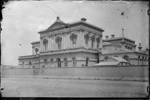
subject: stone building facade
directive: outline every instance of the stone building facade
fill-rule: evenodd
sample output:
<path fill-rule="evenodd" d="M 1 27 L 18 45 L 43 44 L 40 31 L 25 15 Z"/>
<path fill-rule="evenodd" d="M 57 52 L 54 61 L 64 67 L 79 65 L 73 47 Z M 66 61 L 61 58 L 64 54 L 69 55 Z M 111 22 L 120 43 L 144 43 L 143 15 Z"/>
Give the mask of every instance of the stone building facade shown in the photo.
<path fill-rule="evenodd" d="M 32 47 L 32 55 L 20 56 L 19 59 L 19 66 L 25 68 L 32 68 L 37 67 L 35 68 L 46 67 L 60 67 L 58 68 L 65 67 L 82 67 L 91 66 L 104 61 L 108 59 L 106 58 L 113 57 L 120 57 L 126 60 L 132 65 L 148 65 L 149 61 L 149 49 L 145 50 L 142 50 L 142 47 L 140 43 L 137 52 L 136 48 L 135 41 L 134 41 L 123 36 L 121 37 L 115 37 L 115 35 L 112 35 L 111 38 L 105 37 L 107 38 L 102 40 L 102 34 L 104 30 L 98 27 L 91 24 L 87 23 L 85 18 L 83 18 L 79 21 L 71 23 L 66 23 L 62 22 L 58 16 L 56 20 L 50 27 L 44 30 L 39 32 L 40 36 L 40 41 L 36 41 L 31 43 Z"/>
<path fill-rule="evenodd" d="M 101 53 L 102 45 L 102 33 L 104 30 L 91 24 L 87 23 L 85 18 L 83 18 L 79 21 L 72 23 L 66 23 L 62 22 L 58 16 L 56 20 L 50 27 L 49 27 L 45 30 L 39 32 L 40 36 L 40 41 L 38 41 L 31 43 L 32 45 L 32 55 L 22 56 L 19 57 L 19 66 L 23 67 L 24 68 L 43 67 L 80 67 L 89 66 L 95 64 L 99 62 L 99 54 Z"/>

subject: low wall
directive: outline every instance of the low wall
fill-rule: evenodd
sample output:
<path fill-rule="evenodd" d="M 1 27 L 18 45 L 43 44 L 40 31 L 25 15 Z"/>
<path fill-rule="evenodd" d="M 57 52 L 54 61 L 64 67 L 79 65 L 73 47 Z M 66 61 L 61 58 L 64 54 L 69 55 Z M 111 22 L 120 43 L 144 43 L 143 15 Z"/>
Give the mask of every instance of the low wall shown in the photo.
<path fill-rule="evenodd" d="M 86 67 L 76 68 L 44 68 L 40 69 L 36 68 L 32 69 L 33 68 L 24 68 L 8 69 L 3 69 L 2 72 L 2 77 L 18 77 L 41 76 L 56 76 L 60 77 L 64 76 L 75 77 L 101 77 L 108 78 L 106 77 L 113 78 L 141 78 L 143 79 L 148 78 L 148 66 L 140 66 L 124 67 L 119 67 L 115 66 L 117 67 L 90 67 L 84 68 Z"/>

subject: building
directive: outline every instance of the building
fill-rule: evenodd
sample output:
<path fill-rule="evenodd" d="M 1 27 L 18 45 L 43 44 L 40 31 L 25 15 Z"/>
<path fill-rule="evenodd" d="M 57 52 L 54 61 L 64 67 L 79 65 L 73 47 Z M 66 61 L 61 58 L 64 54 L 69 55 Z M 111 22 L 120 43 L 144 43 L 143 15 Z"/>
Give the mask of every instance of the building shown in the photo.
<path fill-rule="evenodd" d="M 139 42 L 138 51 L 136 50 L 136 46 L 135 41 L 132 40 L 128 38 L 124 37 L 124 29 L 122 29 L 122 37 L 115 37 L 114 33 L 109 39 L 109 35 L 105 37 L 107 38 L 102 40 L 102 34 L 104 30 L 98 27 L 91 24 L 87 23 L 85 18 L 83 18 L 79 21 L 71 23 L 66 23 L 62 22 L 58 16 L 56 20 L 50 27 L 44 30 L 39 32 L 40 36 L 40 41 L 36 41 L 31 43 L 32 47 L 32 55 L 20 56 L 19 59 L 19 66 L 24 68 L 43 67 L 82 67 L 91 66 L 96 64 L 100 62 L 108 62 L 107 59 L 108 58 L 116 57 L 121 58 L 127 61 L 132 65 L 148 65 L 149 59 L 149 49 L 143 50 L 141 45 Z"/>
<path fill-rule="evenodd" d="M 62 22 L 58 16 L 56 20 L 56 21 L 49 27 L 45 30 L 38 32 L 40 35 L 40 41 L 33 42 L 31 43 L 32 47 L 32 55 L 22 56 L 19 57 L 19 66 L 23 67 L 24 68 L 29 68 L 38 67 L 36 68 L 43 67 L 80 67 L 89 66 L 95 64 L 100 61 L 99 60 L 99 54 L 101 53 L 102 45 L 102 34 L 104 30 L 98 27 L 91 24 L 87 23 L 85 18 L 83 18 L 79 21 L 71 23 L 66 23 Z"/>
<path fill-rule="evenodd" d="M 130 62 L 131 65 L 148 65 L 149 59 L 149 49 L 143 50 L 142 49 L 141 43 L 139 43 L 138 50 L 137 52 L 136 48 L 135 41 L 134 41 L 123 36 L 121 37 L 115 37 L 115 35 L 112 35 L 109 39 L 107 35 L 106 37 L 107 38 L 103 40 L 103 44 L 102 53 L 100 57 L 100 62 L 102 62 L 106 60 L 107 58 L 112 57 L 120 57 Z"/>

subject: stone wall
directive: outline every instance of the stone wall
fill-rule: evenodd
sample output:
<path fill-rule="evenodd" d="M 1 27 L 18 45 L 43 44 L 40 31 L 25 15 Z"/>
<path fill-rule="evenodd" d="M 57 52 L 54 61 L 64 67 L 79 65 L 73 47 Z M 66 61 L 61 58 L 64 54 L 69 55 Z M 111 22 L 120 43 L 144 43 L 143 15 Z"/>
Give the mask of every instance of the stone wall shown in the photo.
<path fill-rule="evenodd" d="M 45 76 L 49 76 L 66 77 L 94 77 L 112 78 L 129 78 L 134 79 L 138 78 L 143 79 L 148 79 L 148 66 L 142 66 L 118 67 L 116 66 L 112 67 L 108 67 L 104 66 L 106 67 L 83 67 L 79 68 L 75 67 L 63 68 L 41 68 L 43 69 L 35 68 L 25 68 L 7 69 L 3 69 L 2 72 L 2 77 L 26 77 Z"/>

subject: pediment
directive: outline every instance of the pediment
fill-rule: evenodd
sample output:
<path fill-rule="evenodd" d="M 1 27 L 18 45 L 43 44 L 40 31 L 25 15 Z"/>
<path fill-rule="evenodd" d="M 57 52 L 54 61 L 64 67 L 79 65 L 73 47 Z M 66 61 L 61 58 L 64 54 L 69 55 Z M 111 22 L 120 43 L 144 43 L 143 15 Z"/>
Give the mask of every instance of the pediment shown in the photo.
<path fill-rule="evenodd" d="M 55 22 L 47 29 L 50 30 L 59 28 L 64 27 L 67 25 L 61 21 L 58 22 L 58 21 Z"/>

